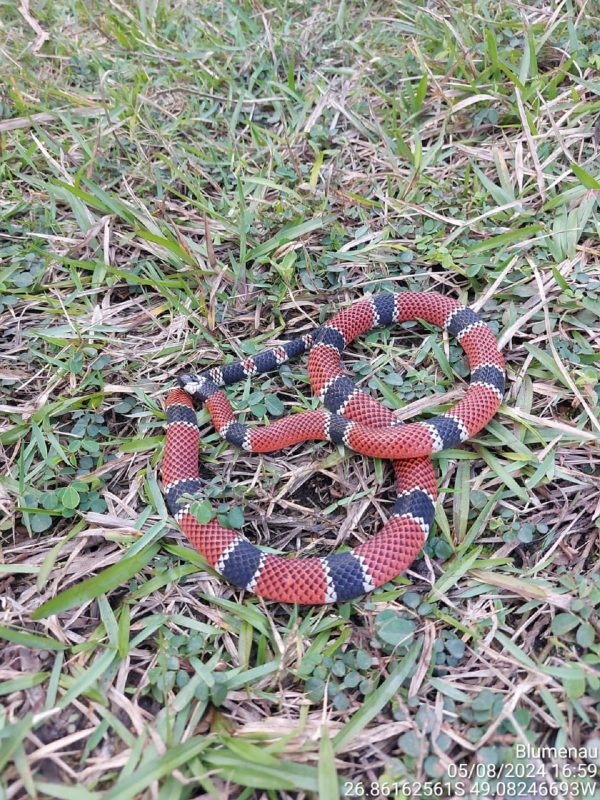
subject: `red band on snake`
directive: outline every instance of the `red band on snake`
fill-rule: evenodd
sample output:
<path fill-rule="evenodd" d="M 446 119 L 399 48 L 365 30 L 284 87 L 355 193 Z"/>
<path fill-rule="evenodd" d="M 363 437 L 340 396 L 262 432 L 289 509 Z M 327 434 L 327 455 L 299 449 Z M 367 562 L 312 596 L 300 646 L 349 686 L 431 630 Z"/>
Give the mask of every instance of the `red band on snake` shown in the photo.
<path fill-rule="evenodd" d="M 494 417 L 502 399 L 505 377 L 503 359 L 491 330 L 472 310 L 441 294 L 420 292 L 382 293 L 353 304 L 310 333 L 245 359 L 208 370 L 200 375 L 180 375 L 180 388 L 171 390 L 166 398 L 167 434 L 161 475 L 168 507 L 191 543 L 217 572 L 233 583 L 268 599 L 301 604 L 321 604 L 352 599 L 388 582 L 409 566 L 424 545 L 433 520 L 437 493 L 435 475 L 429 456 L 443 449 L 457 446 L 477 433 Z M 307 440 L 328 440 L 368 456 L 392 459 L 399 493 L 390 519 L 376 535 L 356 548 L 325 557 L 295 558 L 264 553 L 237 531 L 221 526 L 216 519 L 203 525 L 193 516 L 190 497 L 203 494 L 198 468 L 199 434 L 193 400 L 204 403 L 218 432 L 230 443 L 254 453 L 272 452 Z M 343 372 L 340 353 L 357 337 L 377 327 L 421 319 L 447 331 L 459 341 L 467 356 L 471 372 L 470 385 L 462 400 L 445 413 L 422 422 L 400 424 L 394 413 L 358 388 Z M 293 414 L 263 426 L 249 427 L 235 420 L 233 410 L 222 387 L 274 369 L 309 351 L 308 372 L 311 386 L 326 408 Z"/>

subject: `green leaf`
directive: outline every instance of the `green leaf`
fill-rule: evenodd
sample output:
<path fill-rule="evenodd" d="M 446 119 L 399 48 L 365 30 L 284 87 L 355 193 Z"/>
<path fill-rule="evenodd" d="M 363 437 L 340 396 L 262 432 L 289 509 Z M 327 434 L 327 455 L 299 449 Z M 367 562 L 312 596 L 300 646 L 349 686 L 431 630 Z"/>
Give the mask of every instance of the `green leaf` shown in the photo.
<path fill-rule="evenodd" d="M 378 628 L 377 634 L 380 639 L 390 645 L 395 646 L 411 640 L 416 629 L 416 625 L 414 621 L 398 616 L 389 619 L 385 619 Z"/>
<path fill-rule="evenodd" d="M 465 553 L 457 554 L 453 560 L 446 568 L 435 584 L 435 588 L 427 598 L 433 601 L 441 595 L 445 595 L 460 579 L 462 576 L 472 569 L 480 554 L 482 548 L 476 547 Z"/>
<path fill-rule="evenodd" d="M 128 800 L 135 797 L 140 797 L 148 786 L 163 777 L 170 776 L 175 769 L 191 761 L 210 745 L 212 738 L 204 736 L 198 736 L 190 739 L 184 743 L 169 747 L 163 755 L 145 759 L 133 773 L 121 779 L 110 789 L 104 795 L 104 800 Z"/>
<path fill-rule="evenodd" d="M 453 699 L 461 703 L 470 703 L 471 699 L 470 695 L 459 689 L 452 683 L 436 677 L 429 677 L 429 684 L 438 691 L 444 695 Z"/>
<path fill-rule="evenodd" d="M 276 766 L 241 759 L 239 754 L 223 750 L 213 751 L 205 756 L 206 763 L 220 771 L 222 777 L 238 785 L 256 788 L 279 790 L 301 790 L 305 792 L 318 793 L 318 777 L 315 769 L 303 764 L 298 764 L 288 761 L 278 761 Z"/>
<path fill-rule="evenodd" d="M 566 613 L 559 613 L 553 618 L 551 626 L 552 632 L 557 636 L 562 636 L 578 625 L 579 619 L 572 614 Z"/>
<path fill-rule="evenodd" d="M 269 414 L 276 416 L 280 416 L 284 413 L 285 409 L 284 405 L 280 399 L 274 394 L 267 394 L 264 400 L 265 406 Z"/>
<path fill-rule="evenodd" d="M 524 502 L 528 502 L 529 498 L 529 493 L 524 487 L 520 486 L 510 474 L 507 468 L 505 468 L 502 462 L 486 448 L 482 447 L 478 447 L 477 449 L 492 471 L 512 492 Z"/>
<path fill-rule="evenodd" d="M 497 236 L 489 238 L 470 246 L 468 250 L 471 253 L 477 253 L 489 250 L 501 249 L 527 238 L 532 235 L 542 230 L 544 226 L 541 224 L 532 224 L 516 230 L 507 231 Z"/>
<path fill-rule="evenodd" d="M 583 669 L 573 665 L 572 674 L 570 677 L 563 679 L 563 685 L 569 699 L 574 700 L 582 697 L 585 692 L 586 681 L 585 678 L 585 673 Z"/>
<path fill-rule="evenodd" d="M 554 356 L 548 353 L 534 345 L 526 341 L 525 345 L 526 349 L 548 370 L 555 379 L 563 384 L 570 389 L 569 384 L 556 363 Z"/>
<path fill-rule="evenodd" d="M 582 185 L 591 190 L 600 190 L 600 182 L 581 167 L 573 161 L 569 164 L 574 173 L 579 179 L 581 181 Z"/>
<path fill-rule="evenodd" d="M 118 652 L 121 659 L 125 658 L 129 651 L 130 643 L 129 644 L 130 630 L 130 606 L 126 603 L 121 608 L 118 623 L 117 646 Z"/>
<path fill-rule="evenodd" d="M 559 728 L 565 728 L 568 724 L 557 701 L 551 691 L 540 687 L 539 693 L 547 708 L 556 721 Z"/>
<path fill-rule="evenodd" d="M 124 442 L 120 447 L 121 452 L 127 453 L 128 452 L 141 452 L 149 450 L 156 450 L 156 448 L 162 445 L 164 441 L 164 436 L 154 436 L 141 439 L 130 439 Z"/>
<path fill-rule="evenodd" d="M 76 489 L 70 486 L 61 491 L 61 501 L 64 507 L 68 509 L 74 509 L 78 507 L 80 502 L 80 495 Z"/>
<path fill-rule="evenodd" d="M 72 785 L 53 783 L 38 780 L 35 784 L 38 790 L 46 796 L 60 800 L 101 800 L 102 796 L 100 792 L 90 791 L 80 784 Z"/>
<path fill-rule="evenodd" d="M 542 668 L 528 655 L 509 637 L 500 631 L 498 629 L 495 633 L 495 637 L 502 646 L 503 649 L 521 663 L 534 672 Z"/>
<path fill-rule="evenodd" d="M 127 557 L 93 577 L 75 585 L 44 603 L 33 612 L 31 616 L 35 620 L 63 612 L 69 609 L 83 604 L 124 584 L 152 560 L 159 549 L 159 545 L 154 544 L 131 557 Z"/>
<path fill-rule="evenodd" d="M 320 742 L 318 771 L 319 789 L 318 795 L 321 800 L 338 800 L 339 796 L 339 788 L 333 748 L 326 725 L 322 725 L 320 733 Z"/>
<path fill-rule="evenodd" d="M 61 650 L 66 649 L 66 645 L 52 638 L 19 629 L 6 626 L 0 626 L 0 638 L 20 644 L 31 649 L 50 650 Z"/>
<path fill-rule="evenodd" d="M 590 648 L 594 644 L 595 638 L 595 631 L 593 626 L 588 622 L 584 622 L 578 628 L 576 636 L 576 640 L 579 645 L 584 648 Z"/>
<path fill-rule="evenodd" d="M 52 526 L 53 519 L 52 516 L 46 514 L 42 514 L 34 513 L 36 514 L 31 514 L 30 521 L 31 530 L 36 533 L 41 533 L 48 529 Z"/>
<path fill-rule="evenodd" d="M 254 684 L 268 675 L 278 671 L 281 667 L 281 662 L 278 657 L 268 662 L 244 671 L 238 673 L 226 678 L 224 685 L 229 690 L 237 689 L 245 686 Z"/>
<path fill-rule="evenodd" d="M 193 502 L 190 506 L 190 512 L 200 524 L 208 524 L 217 515 L 211 503 L 207 498 L 199 502 Z"/>
<path fill-rule="evenodd" d="M 89 691 L 104 674 L 109 668 L 117 656 L 116 650 L 111 648 L 106 650 L 72 682 L 67 692 L 63 695 L 58 704 L 60 708 L 66 708 L 81 695 Z"/>
<path fill-rule="evenodd" d="M 385 681 L 370 695 L 368 704 L 366 703 L 360 708 L 340 730 L 333 740 L 334 751 L 339 752 L 368 725 L 370 721 L 376 717 L 385 706 L 397 693 L 414 666 L 422 646 L 422 637 L 414 642 L 401 662 Z"/>
<path fill-rule="evenodd" d="M 15 752 L 21 745 L 25 737 L 33 727 L 33 713 L 28 713 L 20 720 L 14 723 L 7 723 L 0 732 L 0 776 L 6 765 L 12 757 Z"/>
<path fill-rule="evenodd" d="M 324 154 L 322 151 L 318 151 L 316 156 L 315 161 L 311 169 L 309 181 L 309 184 L 313 190 L 317 185 L 319 175 L 324 159 Z"/>
<path fill-rule="evenodd" d="M 281 229 L 275 236 L 258 246 L 248 253 L 247 260 L 250 261 L 258 259 L 263 256 L 274 251 L 283 245 L 291 242 L 309 233 L 323 228 L 335 220 L 335 216 L 327 217 L 316 217 L 307 221 Z"/>
<path fill-rule="evenodd" d="M 411 757 L 416 758 L 420 756 L 422 748 L 422 739 L 417 735 L 416 731 L 412 730 L 404 733 L 398 740 L 398 745 L 405 754 Z"/>
<path fill-rule="evenodd" d="M 15 692 L 29 689 L 43 682 L 49 677 L 50 673 L 41 670 L 40 672 L 30 673 L 20 676 L 20 677 L 0 682 L 0 697 Z"/>
<path fill-rule="evenodd" d="M 236 529 L 241 529 L 244 525 L 245 520 L 244 515 L 243 509 L 239 506 L 234 506 L 227 512 L 227 522 L 229 527 Z"/>
<path fill-rule="evenodd" d="M 59 501 L 57 492 L 53 491 L 43 492 L 40 499 L 43 508 L 47 510 L 53 510 L 57 509 L 59 505 Z"/>

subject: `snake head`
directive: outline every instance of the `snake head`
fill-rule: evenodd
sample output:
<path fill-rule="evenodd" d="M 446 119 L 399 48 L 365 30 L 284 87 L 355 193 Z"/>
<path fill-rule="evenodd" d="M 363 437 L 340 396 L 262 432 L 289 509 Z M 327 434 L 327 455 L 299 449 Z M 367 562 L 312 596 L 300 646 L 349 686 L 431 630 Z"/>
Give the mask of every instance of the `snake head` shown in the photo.
<path fill-rule="evenodd" d="M 201 401 L 204 401 L 219 389 L 211 379 L 201 375 L 187 374 L 182 374 L 177 377 L 177 381 L 181 388 L 191 396 Z"/>

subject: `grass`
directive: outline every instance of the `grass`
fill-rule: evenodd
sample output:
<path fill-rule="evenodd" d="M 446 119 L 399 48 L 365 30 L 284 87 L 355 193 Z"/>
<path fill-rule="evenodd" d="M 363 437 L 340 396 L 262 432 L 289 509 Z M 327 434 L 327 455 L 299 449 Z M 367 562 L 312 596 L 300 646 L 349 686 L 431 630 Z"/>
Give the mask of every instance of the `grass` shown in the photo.
<path fill-rule="evenodd" d="M 275 798 L 401 795 L 404 784 L 424 783 L 441 796 L 500 796 L 499 770 L 525 780 L 506 797 L 595 796 L 600 753 L 599 411 L 600 283 L 597 204 L 600 101 L 598 8 L 585 0 L 529 4 L 476 0 L 470 3 L 252 2 L 4 2 L 0 2 L 0 308 L 1 600 L 0 635 L 0 797 L 5 798 Z M 304 330 L 365 293 L 385 289 L 439 290 L 479 308 L 499 336 L 508 363 L 508 393 L 499 414 L 477 439 L 436 459 L 441 497 L 431 538 L 410 571 L 365 599 L 328 609 L 301 609 L 261 601 L 220 581 L 171 525 L 156 477 L 164 438 L 162 401 L 175 373 L 232 359 Z M 362 541 L 380 527 L 394 498 L 389 467 L 318 442 L 260 458 L 238 453 L 219 441 L 203 411 L 203 466 L 213 494 L 229 505 L 243 490 L 247 533 L 264 546 L 313 554 Z M 458 347 L 415 325 L 368 335 L 344 360 L 353 376 L 407 418 L 456 401 L 468 372 Z M 249 422 L 313 406 L 303 363 L 231 392 Z M 582 749 L 522 755 L 524 745 Z"/>

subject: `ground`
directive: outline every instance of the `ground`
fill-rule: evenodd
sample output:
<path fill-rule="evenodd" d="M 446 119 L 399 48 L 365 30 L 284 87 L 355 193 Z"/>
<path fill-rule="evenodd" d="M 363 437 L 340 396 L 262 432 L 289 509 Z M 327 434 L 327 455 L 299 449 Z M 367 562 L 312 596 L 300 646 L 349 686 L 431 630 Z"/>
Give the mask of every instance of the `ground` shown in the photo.
<path fill-rule="evenodd" d="M 489 0 L 466 2 L 242 2 L 3 0 L 0 4 L 0 315 L 0 494 L 2 546 L 0 564 L 0 796 L 6 798 L 265 798 L 419 796 L 593 797 L 600 764 L 599 396 L 600 286 L 597 203 L 600 100 L 598 7 L 585 0 L 529 3 Z M 478 309 L 497 335 L 508 363 L 508 390 L 498 415 L 475 440 L 435 458 L 440 494 L 433 531 L 422 555 L 407 572 L 367 597 L 332 608 L 303 608 L 265 602 L 222 581 L 187 543 L 164 509 L 158 472 L 164 440 L 164 397 L 177 372 L 217 365 L 298 333 L 370 291 L 438 290 Z M 243 508 L 247 536 L 272 548 L 318 555 L 361 542 L 380 527 L 394 500 L 389 465 L 316 442 L 262 457 L 242 453 L 220 441 L 201 410 L 203 475 L 235 525 Z M 465 391 L 467 368 L 458 345 L 433 329 L 414 324 L 370 334 L 347 353 L 344 364 L 358 383 L 409 419 L 445 410 Z M 242 419 L 255 422 L 315 406 L 303 361 L 230 392 Z"/>

